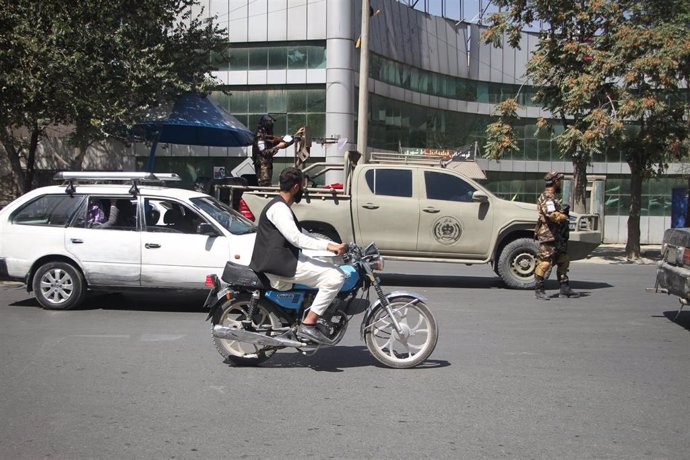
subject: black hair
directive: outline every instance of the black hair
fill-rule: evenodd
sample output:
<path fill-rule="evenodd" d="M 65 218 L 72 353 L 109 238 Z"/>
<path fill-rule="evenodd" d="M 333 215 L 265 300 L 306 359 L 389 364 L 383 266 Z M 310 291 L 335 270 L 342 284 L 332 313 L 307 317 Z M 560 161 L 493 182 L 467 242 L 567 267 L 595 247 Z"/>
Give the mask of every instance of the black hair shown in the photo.
<path fill-rule="evenodd" d="M 280 188 L 280 192 L 287 192 L 296 184 L 302 184 L 304 176 L 301 170 L 297 168 L 293 167 L 288 167 L 282 171 L 279 178 Z"/>

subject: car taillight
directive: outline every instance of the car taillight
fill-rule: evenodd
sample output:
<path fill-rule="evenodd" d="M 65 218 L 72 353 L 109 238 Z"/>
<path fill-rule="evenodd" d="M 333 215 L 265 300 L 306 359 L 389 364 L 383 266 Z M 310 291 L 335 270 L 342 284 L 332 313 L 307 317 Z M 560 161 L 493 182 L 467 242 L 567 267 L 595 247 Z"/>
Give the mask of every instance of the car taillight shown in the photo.
<path fill-rule="evenodd" d="M 243 216 L 252 221 L 255 221 L 255 217 L 244 200 L 245 199 L 240 199 L 239 204 L 239 211 Z"/>
<path fill-rule="evenodd" d="M 215 275 L 211 274 L 209 275 L 207 275 L 205 281 L 205 287 L 213 287 L 214 285 L 214 279 Z"/>

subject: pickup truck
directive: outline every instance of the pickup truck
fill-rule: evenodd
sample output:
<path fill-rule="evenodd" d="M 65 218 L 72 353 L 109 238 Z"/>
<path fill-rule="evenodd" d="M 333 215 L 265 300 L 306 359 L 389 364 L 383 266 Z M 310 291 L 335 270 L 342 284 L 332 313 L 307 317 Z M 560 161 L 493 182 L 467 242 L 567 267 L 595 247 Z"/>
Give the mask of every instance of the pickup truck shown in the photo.
<path fill-rule="evenodd" d="M 681 303 L 678 315 L 682 309 L 690 300 L 690 228 L 672 228 L 665 231 L 662 244 L 661 259 L 658 263 L 656 283 L 658 289 L 672 295 L 678 296 Z"/>
<path fill-rule="evenodd" d="M 452 169 L 428 164 L 371 162 L 350 166 L 339 165 L 347 170 L 344 188 L 307 188 L 301 203 L 291 206 L 304 229 L 338 242 L 354 242 L 360 245 L 375 241 L 381 252 L 390 259 L 465 264 L 489 264 L 509 288 L 525 289 L 534 287 L 533 272 L 537 262 L 537 246 L 533 238 L 537 215 L 536 204 L 508 201 L 497 197 L 473 180 Z M 597 215 L 571 215 L 569 251 L 572 260 L 582 259 L 601 243 L 602 236 Z M 245 187 L 229 186 L 241 192 L 245 203 L 257 219 L 267 203 L 278 193 L 277 187 Z M 317 163 L 304 170 L 312 179 L 311 169 L 321 167 L 321 171 L 338 168 L 337 164 Z"/>

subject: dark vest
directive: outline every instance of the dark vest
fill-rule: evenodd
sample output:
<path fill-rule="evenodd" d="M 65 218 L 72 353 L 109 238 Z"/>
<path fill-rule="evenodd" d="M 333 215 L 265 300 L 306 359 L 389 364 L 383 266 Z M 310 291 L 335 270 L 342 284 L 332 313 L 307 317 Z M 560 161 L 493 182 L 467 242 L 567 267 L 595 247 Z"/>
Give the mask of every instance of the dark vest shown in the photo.
<path fill-rule="evenodd" d="M 251 261 L 249 267 L 255 271 L 267 273 L 284 277 L 294 277 L 296 269 L 300 249 L 292 245 L 287 240 L 272 222 L 266 216 L 267 211 L 274 205 L 279 202 L 287 203 L 281 196 L 277 196 L 266 206 L 260 215 L 256 238 Z M 290 210 L 297 227 L 301 232 L 301 227 L 292 210 Z"/>

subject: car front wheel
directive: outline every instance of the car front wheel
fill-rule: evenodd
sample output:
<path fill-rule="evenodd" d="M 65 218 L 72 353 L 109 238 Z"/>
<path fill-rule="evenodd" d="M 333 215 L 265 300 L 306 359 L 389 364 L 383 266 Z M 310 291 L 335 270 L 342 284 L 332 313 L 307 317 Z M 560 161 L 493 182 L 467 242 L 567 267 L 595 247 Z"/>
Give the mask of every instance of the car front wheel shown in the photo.
<path fill-rule="evenodd" d="M 529 238 L 519 238 L 506 245 L 501 252 L 498 260 L 497 269 L 498 274 L 509 288 L 518 289 L 533 289 L 535 284 L 534 275 L 534 271 L 538 262 L 538 247 L 534 240 Z"/>
<path fill-rule="evenodd" d="M 63 310 L 72 308 L 78 305 L 83 300 L 85 293 L 85 284 L 81 273 L 71 264 L 64 262 L 49 262 L 39 267 L 33 279 L 33 289 L 37 299 L 43 308 L 55 310 Z"/>

